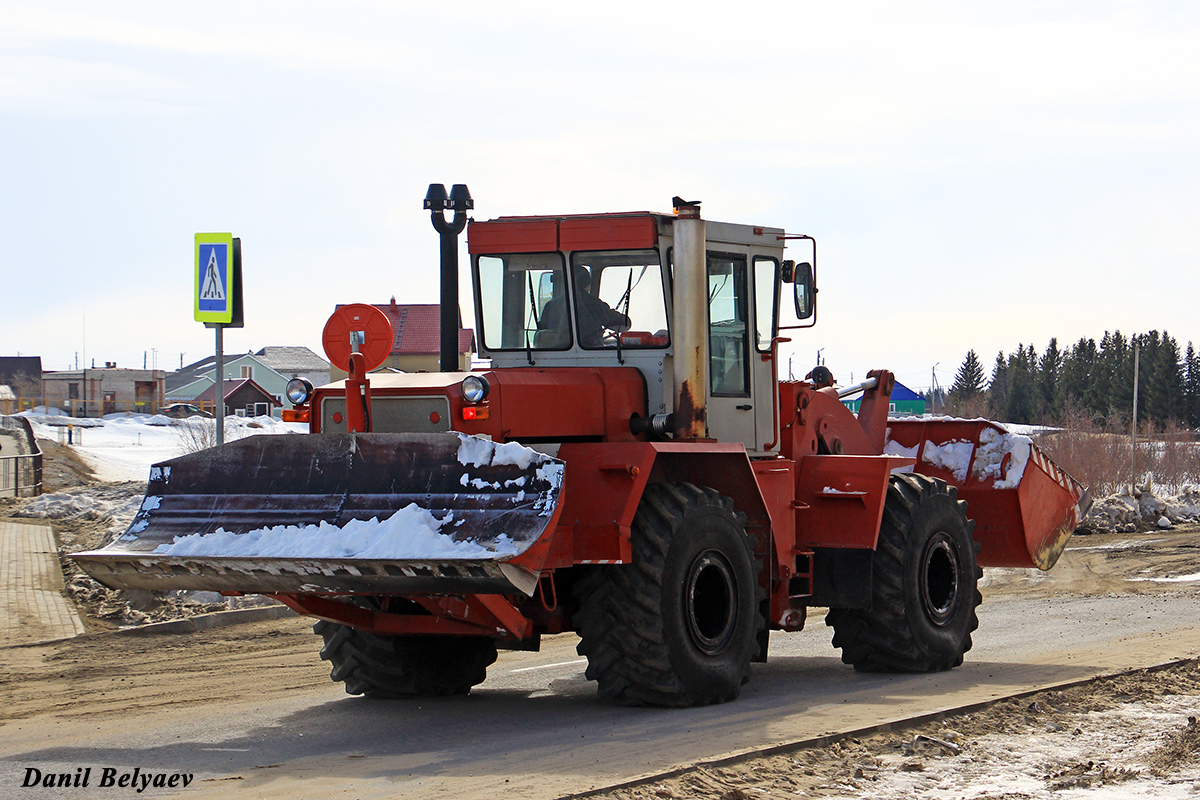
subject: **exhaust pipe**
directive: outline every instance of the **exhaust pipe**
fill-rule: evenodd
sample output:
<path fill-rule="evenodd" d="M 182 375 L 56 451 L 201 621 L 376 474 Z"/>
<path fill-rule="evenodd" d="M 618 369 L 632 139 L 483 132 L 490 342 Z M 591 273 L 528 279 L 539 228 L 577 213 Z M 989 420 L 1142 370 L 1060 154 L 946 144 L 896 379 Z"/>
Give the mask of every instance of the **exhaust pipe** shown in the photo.
<path fill-rule="evenodd" d="M 443 184 L 430 184 L 424 203 L 424 208 L 431 211 L 432 225 L 440 235 L 440 256 L 441 280 L 440 303 L 440 372 L 455 372 L 459 370 L 459 330 L 461 326 L 461 315 L 458 302 L 458 253 L 457 236 L 465 228 L 467 220 L 466 211 L 473 208 L 473 202 L 466 184 L 454 184 L 448 197 Z M 443 213 L 445 209 L 453 210 L 453 218 L 448 224 Z"/>
<path fill-rule="evenodd" d="M 673 372 L 676 391 L 674 416 L 675 438 L 698 439 L 708 438 L 706 400 L 708 381 L 709 347 L 706 327 L 708 302 L 706 258 L 706 223 L 700 216 L 699 201 L 688 202 L 676 196 L 673 200 L 676 215 L 673 238 L 674 254 L 674 286 L 673 290 L 674 342 Z"/>

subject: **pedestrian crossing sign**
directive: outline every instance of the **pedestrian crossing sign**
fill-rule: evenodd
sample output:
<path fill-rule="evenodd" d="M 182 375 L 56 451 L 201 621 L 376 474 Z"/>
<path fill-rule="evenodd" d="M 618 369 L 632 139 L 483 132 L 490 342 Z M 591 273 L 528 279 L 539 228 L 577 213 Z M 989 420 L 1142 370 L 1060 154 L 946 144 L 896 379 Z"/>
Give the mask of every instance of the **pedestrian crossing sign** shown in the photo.
<path fill-rule="evenodd" d="M 234 241 L 231 233 L 196 233 L 195 238 L 194 294 L 195 298 L 194 317 L 197 322 L 228 324 L 234 320 L 234 296 L 239 287 L 234 278 Z"/>

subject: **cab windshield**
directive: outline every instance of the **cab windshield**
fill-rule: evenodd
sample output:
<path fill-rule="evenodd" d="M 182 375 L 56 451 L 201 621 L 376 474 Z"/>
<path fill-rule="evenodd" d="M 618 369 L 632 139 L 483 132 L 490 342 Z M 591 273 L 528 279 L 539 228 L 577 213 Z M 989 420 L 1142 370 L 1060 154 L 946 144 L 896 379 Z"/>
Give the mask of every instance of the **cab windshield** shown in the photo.
<path fill-rule="evenodd" d="M 571 255 L 570 283 L 561 253 L 479 255 L 477 265 L 483 344 L 488 350 L 568 350 L 575 340 L 585 349 L 626 348 L 666 348 L 669 342 L 662 275 L 657 250 L 630 251 L 576 252 Z"/>
<path fill-rule="evenodd" d="M 565 266 L 559 253 L 527 254 L 485 255 L 478 258 L 477 267 L 483 344 L 488 350 L 541 349 L 567 349 L 570 345 L 569 320 L 562 318 L 563 330 L 557 333 L 546 330 L 544 320 L 546 307 L 555 295 L 566 291 Z"/>

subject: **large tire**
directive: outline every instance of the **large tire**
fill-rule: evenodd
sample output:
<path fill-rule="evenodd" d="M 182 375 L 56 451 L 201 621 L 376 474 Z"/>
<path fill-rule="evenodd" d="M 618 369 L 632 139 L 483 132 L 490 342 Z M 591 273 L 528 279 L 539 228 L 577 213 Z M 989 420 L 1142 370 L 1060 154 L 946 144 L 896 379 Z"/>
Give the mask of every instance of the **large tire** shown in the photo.
<path fill-rule="evenodd" d="M 577 652 L 588 658 L 587 678 L 598 682 L 600 695 L 625 705 L 696 706 L 732 700 L 749 678 L 750 661 L 759 648 L 757 636 L 764 623 L 757 606 L 760 592 L 751 538 L 745 533 L 743 516 L 734 513 L 732 501 L 715 491 L 683 482 L 647 486 L 631 528 L 632 564 L 595 567 L 574 586 L 578 609 L 573 620 L 581 639 Z"/>
<path fill-rule="evenodd" d="M 335 682 L 344 682 L 346 693 L 376 698 L 425 697 L 468 694 L 471 688 L 485 680 L 487 667 L 497 659 L 495 640 L 484 637 L 416 636 L 381 635 L 326 621 L 318 621 L 313 630 L 325 639 L 320 658 L 332 662 L 331 677 Z"/>
<path fill-rule="evenodd" d="M 915 474 L 893 475 L 885 504 L 878 544 L 873 556 L 873 593 L 871 610 L 831 609 L 825 622 L 834 628 L 833 646 L 842 648 L 842 660 L 865 672 L 935 672 L 959 666 L 972 645 L 971 634 L 978 626 L 976 610 L 982 599 L 976 584 L 982 573 L 975 561 L 980 546 L 971 539 L 975 524 L 966 517 L 966 503 L 957 499 L 957 490 L 942 481 Z"/>

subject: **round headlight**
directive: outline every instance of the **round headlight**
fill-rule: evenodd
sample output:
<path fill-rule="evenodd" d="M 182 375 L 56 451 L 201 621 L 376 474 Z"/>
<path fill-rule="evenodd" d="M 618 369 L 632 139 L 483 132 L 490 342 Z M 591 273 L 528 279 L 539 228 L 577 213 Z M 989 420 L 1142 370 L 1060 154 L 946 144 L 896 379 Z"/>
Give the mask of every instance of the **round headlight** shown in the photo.
<path fill-rule="evenodd" d="M 287 384 L 285 390 L 287 396 L 290 402 L 294 405 L 300 405 L 306 403 L 313 393 L 313 384 L 305 378 L 293 378 Z"/>
<path fill-rule="evenodd" d="M 477 403 L 486 398 L 490 387 L 487 381 L 484 377 L 475 375 L 470 375 L 462 381 L 462 388 L 463 394 L 466 400 L 472 403 Z"/>

